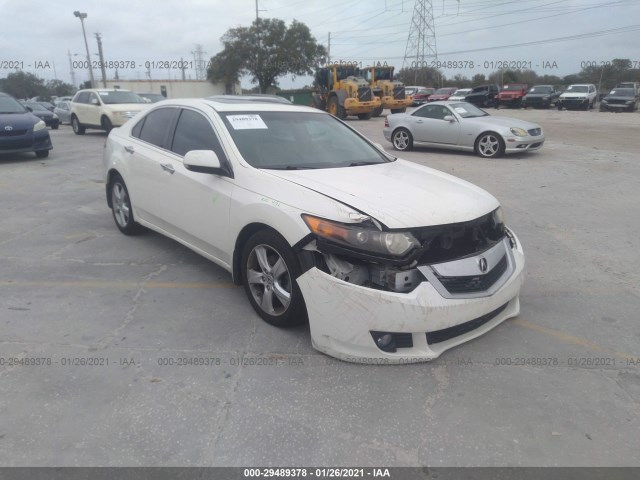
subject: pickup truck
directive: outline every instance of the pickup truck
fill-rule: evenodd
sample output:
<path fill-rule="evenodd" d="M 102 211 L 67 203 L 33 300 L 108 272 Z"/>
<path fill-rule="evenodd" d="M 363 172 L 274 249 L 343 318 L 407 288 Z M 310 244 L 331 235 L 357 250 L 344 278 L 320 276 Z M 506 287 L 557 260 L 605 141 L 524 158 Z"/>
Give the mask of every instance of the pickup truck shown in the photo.
<path fill-rule="evenodd" d="M 528 89 L 528 85 L 524 84 L 514 84 L 505 84 L 499 93 L 498 98 L 499 104 L 500 106 L 504 105 L 509 106 L 515 108 L 520 108 L 522 104 L 522 100 L 526 93 Z"/>

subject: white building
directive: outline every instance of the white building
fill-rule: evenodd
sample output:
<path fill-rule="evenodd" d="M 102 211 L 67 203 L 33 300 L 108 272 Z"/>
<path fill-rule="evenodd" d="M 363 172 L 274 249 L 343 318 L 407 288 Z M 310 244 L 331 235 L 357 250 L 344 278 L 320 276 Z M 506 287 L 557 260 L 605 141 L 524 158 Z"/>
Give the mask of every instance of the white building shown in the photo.
<path fill-rule="evenodd" d="M 222 82 L 214 84 L 209 81 L 193 80 L 164 80 L 106 80 L 107 88 L 118 88 L 132 91 L 138 93 L 158 93 L 163 95 L 167 98 L 201 98 L 213 95 L 220 95 L 225 94 L 225 86 Z M 235 85 L 235 93 L 241 94 L 240 82 Z M 102 87 L 102 82 L 96 82 L 100 87 Z"/>

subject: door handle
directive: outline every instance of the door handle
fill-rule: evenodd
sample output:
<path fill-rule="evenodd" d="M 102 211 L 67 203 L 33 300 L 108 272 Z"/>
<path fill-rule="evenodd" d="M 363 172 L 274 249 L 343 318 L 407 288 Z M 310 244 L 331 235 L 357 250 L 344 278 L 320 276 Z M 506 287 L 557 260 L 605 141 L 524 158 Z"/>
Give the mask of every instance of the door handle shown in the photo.
<path fill-rule="evenodd" d="M 174 167 L 170 164 L 162 164 L 160 165 L 163 170 L 171 174 L 173 174 L 175 171 Z"/>
<path fill-rule="evenodd" d="M 423 120 L 416 120 L 416 123 L 423 123 Z"/>
<path fill-rule="evenodd" d="M 131 146 L 126 146 L 125 145 L 124 150 L 127 152 L 131 154 L 135 153 L 134 152 L 134 148 Z"/>

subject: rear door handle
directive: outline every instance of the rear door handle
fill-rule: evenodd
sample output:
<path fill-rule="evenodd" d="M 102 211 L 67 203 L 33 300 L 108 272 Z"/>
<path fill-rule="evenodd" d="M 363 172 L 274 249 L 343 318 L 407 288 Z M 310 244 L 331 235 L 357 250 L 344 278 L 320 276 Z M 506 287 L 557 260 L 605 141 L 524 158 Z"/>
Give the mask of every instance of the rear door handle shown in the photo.
<path fill-rule="evenodd" d="M 124 148 L 126 152 L 130 153 L 131 154 L 135 153 L 134 152 L 134 148 L 131 146 L 125 146 Z"/>
<path fill-rule="evenodd" d="M 416 123 L 423 123 L 423 120 L 416 120 Z"/>
<path fill-rule="evenodd" d="M 170 164 L 162 164 L 160 165 L 163 170 L 171 174 L 173 174 L 175 171 L 174 167 Z"/>

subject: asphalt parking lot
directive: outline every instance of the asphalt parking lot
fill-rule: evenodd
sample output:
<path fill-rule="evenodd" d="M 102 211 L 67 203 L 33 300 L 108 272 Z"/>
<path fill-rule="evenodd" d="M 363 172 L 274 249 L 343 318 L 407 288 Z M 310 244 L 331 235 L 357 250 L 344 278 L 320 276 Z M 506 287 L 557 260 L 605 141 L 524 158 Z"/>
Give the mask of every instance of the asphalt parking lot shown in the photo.
<path fill-rule="evenodd" d="M 133 238 L 118 233 L 106 204 L 100 169 L 105 133 L 75 136 L 67 124 L 51 134 L 55 150 L 44 160 L 29 155 L 0 157 L 0 466 L 477 466 L 640 466 L 640 188 L 640 114 L 500 110 L 499 114 L 541 123 L 548 139 L 541 151 L 487 161 L 471 154 L 420 148 L 402 157 L 462 177 L 488 190 L 502 202 L 509 226 L 517 232 L 527 255 L 527 279 L 521 294 L 521 315 L 479 338 L 447 352 L 433 363 L 393 366 L 357 365 L 334 360 L 311 349 L 308 327 L 280 331 L 259 320 L 240 287 L 234 286 L 227 272 L 172 241 L 152 232 Z M 382 136 L 382 118 L 348 123 L 393 152 Z"/>

